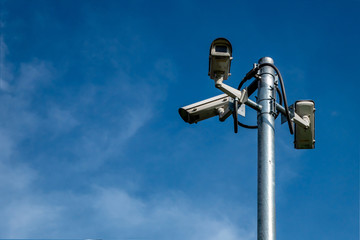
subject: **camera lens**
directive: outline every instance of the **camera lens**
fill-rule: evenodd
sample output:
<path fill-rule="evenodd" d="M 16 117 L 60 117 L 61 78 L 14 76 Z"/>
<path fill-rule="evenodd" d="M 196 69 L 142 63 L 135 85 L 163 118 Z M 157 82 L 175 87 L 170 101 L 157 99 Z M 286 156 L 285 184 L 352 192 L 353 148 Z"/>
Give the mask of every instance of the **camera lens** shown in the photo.
<path fill-rule="evenodd" d="M 219 45 L 215 46 L 215 51 L 218 52 L 222 52 L 226 53 L 227 51 L 227 47 L 225 46 L 217 46 Z"/>

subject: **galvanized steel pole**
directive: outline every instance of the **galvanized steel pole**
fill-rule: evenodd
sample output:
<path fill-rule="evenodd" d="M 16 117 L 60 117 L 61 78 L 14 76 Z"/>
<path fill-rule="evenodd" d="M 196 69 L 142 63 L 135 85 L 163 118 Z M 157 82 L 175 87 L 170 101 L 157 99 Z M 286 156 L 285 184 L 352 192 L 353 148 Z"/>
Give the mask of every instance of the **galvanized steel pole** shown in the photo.
<path fill-rule="evenodd" d="M 264 66 L 260 70 L 259 74 L 261 77 L 258 84 L 258 96 L 257 103 L 263 107 L 258 114 L 258 227 L 257 231 L 258 235 L 258 240 L 276 240 L 275 214 L 275 163 L 274 144 L 275 124 L 274 117 L 276 112 L 275 89 L 274 85 L 275 79 L 275 74 L 274 69 L 268 66 Z M 259 60 L 259 64 L 264 63 L 274 63 L 273 59 L 269 57 L 264 57 Z"/>

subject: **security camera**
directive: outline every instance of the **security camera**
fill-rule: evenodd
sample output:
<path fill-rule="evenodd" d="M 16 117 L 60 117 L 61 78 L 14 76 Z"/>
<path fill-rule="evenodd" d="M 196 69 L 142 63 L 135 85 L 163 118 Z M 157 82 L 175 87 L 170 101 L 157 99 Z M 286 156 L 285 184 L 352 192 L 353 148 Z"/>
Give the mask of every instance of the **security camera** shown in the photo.
<path fill-rule="evenodd" d="M 196 123 L 203 120 L 219 115 L 220 121 L 224 121 L 228 117 L 231 115 L 231 111 L 229 108 L 229 104 L 232 100 L 227 94 L 222 94 L 187 106 L 179 108 L 179 113 L 183 120 L 189 124 Z"/>
<path fill-rule="evenodd" d="M 209 75 L 211 79 L 222 77 L 224 81 L 225 80 L 227 79 L 230 74 L 230 68 L 232 57 L 232 48 L 231 44 L 227 39 L 223 38 L 218 38 L 213 41 L 210 47 L 209 60 L 209 70 L 208 75 Z"/>
<path fill-rule="evenodd" d="M 300 101 L 296 101 L 295 104 L 295 113 L 300 116 L 303 120 L 307 122 L 308 127 L 304 127 L 299 124 L 295 124 L 295 134 L 294 138 L 295 138 L 294 144 L 296 149 L 311 149 L 315 148 L 315 105 L 314 101 L 310 100 L 302 100 Z"/>

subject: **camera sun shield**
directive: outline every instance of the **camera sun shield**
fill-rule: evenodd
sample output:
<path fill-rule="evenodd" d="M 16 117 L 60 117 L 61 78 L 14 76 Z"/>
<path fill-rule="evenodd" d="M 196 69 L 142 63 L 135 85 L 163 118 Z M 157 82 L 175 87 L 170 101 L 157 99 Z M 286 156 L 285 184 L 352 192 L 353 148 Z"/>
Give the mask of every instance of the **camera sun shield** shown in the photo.
<path fill-rule="evenodd" d="M 227 39 L 223 38 L 218 38 L 213 41 L 210 47 L 209 60 L 209 70 L 208 75 L 209 75 L 211 79 L 222 76 L 224 80 L 226 80 L 230 74 L 230 68 L 232 57 L 232 48 L 231 44 Z"/>

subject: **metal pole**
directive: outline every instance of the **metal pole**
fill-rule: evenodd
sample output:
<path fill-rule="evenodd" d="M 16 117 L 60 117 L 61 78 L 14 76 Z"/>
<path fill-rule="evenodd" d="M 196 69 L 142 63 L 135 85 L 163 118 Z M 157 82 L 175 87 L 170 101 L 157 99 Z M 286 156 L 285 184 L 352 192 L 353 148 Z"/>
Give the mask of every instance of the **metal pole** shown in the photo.
<path fill-rule="evenodd" d="M 258 114 L 258 227 L 257 231 L 258 235 L 258 240 L 276 240 L 275 213 L 275 167 L 274 144 L 274 140 L 275 126 L 274 121 L 275 107 L 275 87 L 274 89 L 275 74 L 274 70 L 268 66 L 261 68 L 259 74 L 261 77 L 258 87 L 258 96 L 257 103 L 263 107 Z M 272 58 L 268 57 L 264 57 L 259 60 L 259 64 L 264 63 L 274 63 Z"/>

